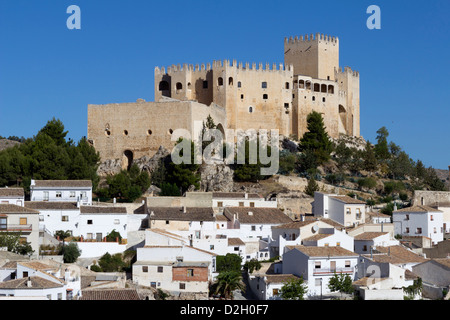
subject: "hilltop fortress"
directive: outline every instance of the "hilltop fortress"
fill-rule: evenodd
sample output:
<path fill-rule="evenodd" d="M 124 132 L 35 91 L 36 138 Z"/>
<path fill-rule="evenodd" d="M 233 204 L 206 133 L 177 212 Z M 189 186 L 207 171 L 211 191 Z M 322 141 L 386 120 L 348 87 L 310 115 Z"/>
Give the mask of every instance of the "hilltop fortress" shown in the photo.
<path fill-rule="evenodd" d="M 360 136 L 360 99 L 359 74 L 348 67 L 339 68 L 339 38 L 320 34 L 288 38 L 284 39 L 284 65 L 247 63 L 243 64 L 228 60 L 198 65 L 175 65 L 168 67 L 155 67 L 154 78 L 154 90 L 155 102 L 147 102 L 141 99 L 136 102 L 88 106 L 88 138 L 100 154 L 102 161 L 109 159 L 122 159 L 124 168 L 135 159 L 145 156 L 152 156 L 161 145 L 170 150 L 175 143 L 170 138 L 175 129 L 186 129 L 196 138 L 194 123 L 205 121 L 210 114 L 219 129 L 247 130 L 252 129 L 278 129 L 280 134 L 286 136 L 294 135 L 300 138 L 307 130 L 307 115 L 314 110 L 323 115 L 325 125 L 330 136 L 337 139 L 342 134 L 353 136 Z"/>

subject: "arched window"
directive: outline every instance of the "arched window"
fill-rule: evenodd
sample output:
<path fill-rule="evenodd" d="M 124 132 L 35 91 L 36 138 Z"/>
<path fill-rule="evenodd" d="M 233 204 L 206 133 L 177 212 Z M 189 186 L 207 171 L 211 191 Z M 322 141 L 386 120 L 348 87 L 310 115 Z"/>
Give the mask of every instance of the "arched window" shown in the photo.
<path fill-rule="evenodd" d="M 328 87 L 328 93 L 330 94 L 334 94 L 334 86 L 330 85 Z"/>
<path fill-rule="evenodd" d="M 263 94 L 263 99 L 266 100 L 268 99 L 268 94 Z"/>
<path fill-rule="evenodd" d="M 310 81 L 306 81 L 306 88 L 307 90 L 311 90 L 311 82 Z"/>
<path fill-rule="evenodd" d="M 267 88 L 267 82 L 262 82 L 262 88 L 265 89 Z"/>
<path fill-rule="evenodd" d="M 223 79 L 224 78 L 220 77 L 218 79 L 218 86 L 223 86 Z"/>
<path fill-rule="evenodd" d="M 159 84 L 159 91 L 163 91 L 170 90 L 170 87 L 168 82 L 166 81 L 161 81 Z"/>
<path fill-rule="evenodd" d="M 183 88 L 183 86 L 181 82 L 177 82 L 179 83 L 176 83 L 176 88 L 177 92 L 178 90 L 182 90 Z"/>
<path fill-rule="evenodd" d="M 320 92 L 320 84 L 316 83 L 314 85 L 314 92 Z"/>
<path fill-rule="evenodd" d="M 124 168 L 125 166 L 128 171 L 131 167 L 133 162 L 133 152 L 129 150 L 125 150 L 123 156 L 123 160 Z"/>
<path fill-rule="evenodd" d="M 252 113 L 253 111 L 253 107 L 251 106 L 249 106 L 249 113 Z"/>
<path fill-rule="evenodd" d="M 241 88 L 242 84 L 241 81 L 238 81 L 237 86 L 239 88 Z"/>
<path fill-rule="evenodd" d="M 300 80 L 299 83 L 299 87 L 300 89 L 304 89 L 305 87 L 305 81 L 304 80 Z"/>
<path fill-rule="evenodd" d="M 233 78 L 231 77 L 229 77 L 228 81 L 228 85 L 233 85 Z"/>
<path fill-rule="evenodd" d="M 289 82 L 286 82 L 285 85 L 285 89 L 289 89 Z"/>
<path fill-rule="evenodd" d="M 327 85 L 326 84 L 322 84 L 321 87 L 321 92 L 323 93 L 327 93 Z"/>

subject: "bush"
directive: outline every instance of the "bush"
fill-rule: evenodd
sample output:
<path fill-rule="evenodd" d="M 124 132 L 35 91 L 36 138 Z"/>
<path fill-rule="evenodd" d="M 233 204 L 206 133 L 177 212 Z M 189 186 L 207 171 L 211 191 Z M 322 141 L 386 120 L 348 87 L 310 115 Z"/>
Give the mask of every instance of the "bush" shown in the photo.
<path fill-rule="evenodd" d="M 357 181 L 359 187 L 361 188 L 365 188 L 372 189 L 376 187 L 377 183 L 375 179 L 373 178 L 367 177 L 369 178 L 362 178 Z"/>

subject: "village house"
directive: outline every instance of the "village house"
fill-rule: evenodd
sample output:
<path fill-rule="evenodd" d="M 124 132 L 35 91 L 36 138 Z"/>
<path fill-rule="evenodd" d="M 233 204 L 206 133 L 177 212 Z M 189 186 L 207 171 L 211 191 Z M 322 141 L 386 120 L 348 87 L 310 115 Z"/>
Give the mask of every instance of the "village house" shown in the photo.
<path fill-rule="evenodd" d="M 412 267 L 412 271 L 416 274 L 422 279 L 423 289 L 423 297 L 431 299 L 442 299 L 444 296 L 444 294 L 449 294 L 450 290 L 450 259 L 446 258 L 438 258 L 436 259 L 431 259 L 418 264 Z"/>
<path fill-rule="evenodd" d="M 356 267 L 359 255 L 353 252 L 340 247 L 297 246 L 287 246 L 286 251 L 283 255 L 282 274 L 291 274 L 303 277 L 308 288 L 307 296 L 311 297 L 324 295 L 331 293 L 328 285 L 330 278 L 337 274 L 341 273 L 350 276 L 352 281 L 355 279 Z"/>
<path fill-rule="evenodd" d="M 359 254 L 366 254 L 370 252 L 371 248 L 382 246 L 382 247 L 386 246 L 399 245 L 399 241 L 391 238 L 389 232 L 363 232 L 354 236 L 354 248 L 352 251 Z"/>
<path fill-rule="evenodd" d="M 208 296 L 209 288 L 209 282 L 213 280 L 213 274 L 215 271 L 215 260 L 216 254 L 190 246 L 186 242 L 184 238 L 178 235 L 165 230 L 153 229 L 148 229 L 146 232 L 145 243 L 144 247 L 137 248 L 137 260 L 133 265 L 133 282 L 140 285 L 164 290 L 174 295 L 197 294 L 205 298 Z"/>
<path fill-rule="evenodd" d="M 51 201 L 74 202 L 80 202 L 81 205 L 92 205 L 92 180 L 36 180 L 32 179 L 30 186 L 30 201 Z"/>
<path fill-rule="evenodd" d="M 444 229 L 443 212 L 434 208 L 422 205 L 416 205 L 416 206 L 404 208 L 393 212 L 393 221 L 395 228 L 395 234 L 409 236 L 413 235 L 416 236 L 425 236 L 431 238 L 433 245 L 444 240 Z"/>
<path fill-rule="evenodd" d="M 20 241 L 25 242 L 29 242 L 33 251 L 33 255 L 37 255 L 39 251 L 39 212 L 25 207 L 12 204 L 0 204 L 0 233 L 11 233 L 20 235 Z"/>
<path fill-rule="evenodd" d="M 9 262 L 3 265 L 0 269 L 0 297 L 14 297 L 39 299 L 56 300 L 70 300 L 82 293 L 81 288 L 79 275 L 73 274 L 69 268 L 63 268 L 49 265 L 36 261 L 21 261 L 19 262 Z"/>
<path fill-rule="evenodd" d="M 320 192 L 314 192 L 314 200 L 312 204 L 312 211 L 314 216 L 330 219 L 346 227 L 356 226 L 365 222 L 365 209 L 366 205 L 365 202 L 348 196 L 332 194 L 327 194 Z"/>
<path fill-rule="evenodd" d="M 222 211 L 226 207 L 249 207 L 251 208 L 256 207 L 273 208 L 277 208 L 277 200 L 265 200 L 265 198 L 260 195 L 256 193 L 230 192 L 212 192 L 212 206 Z"/>
<path fill-rule="evenodd" d="M 3 188 L 0 188 L 0 203 L 3 204 L 13 204 L 19 206 L 23 206 L 25 198 L 24 193 L 24 189 L 22 188 L 14 188 L 7 187 Z"/>

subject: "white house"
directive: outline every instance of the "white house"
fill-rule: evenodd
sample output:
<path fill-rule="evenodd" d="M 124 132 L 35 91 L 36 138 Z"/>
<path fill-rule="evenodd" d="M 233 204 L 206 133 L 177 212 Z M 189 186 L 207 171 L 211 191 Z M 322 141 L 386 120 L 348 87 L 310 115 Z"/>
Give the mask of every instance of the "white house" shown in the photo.
<path fill-rule="evenodd" d="M 76 202 L 57 202 L 37 201 L 31 202 L 26 200 L 25 207 L 39 212 L 39 228 L 41 232 L 46 232 L 53 236 L 56 231 L 70 231 L 75 236 L 79 236 L 77 225 L 79 224 L 80 214 L 80 210 Z"/>
<path fill-rule="evenodd" d="M 32 297 L 33 299 L 44 298 L 51 300 L 68 300 L 81 294 L 81 286 L 80 277 L 71 275 L 71 271 L 66 268 L 63 271 L 61 268 L 55 267 L 36 261 L 25 261 L 23 262 L 9 262 L 2 266 L 0 270 L 0 296 L 7 297 L 15 297 L 28 298 Z"/>
<path fill-rule="evenodd" d="M 6 187 L 4 188 L 0 188 L 0 203 L 3 204 L 13 204 L 19 206 L 23 206 L 24 204 L 24 189 L 22 188 L 14 188 Z"/>
<path fill-rule="evenodd" d="M 365 222 L 365 202 L 345 195 L 327 194 L 320 192 L 315 192 L 314 196 L 314 200 L 312 204 L 312 211 L 315 216 L 330 219 L 346 227 L 356 226 Z"/>
<path fill-rule="evenodd" d="M 391 223 L 391 216 L 384 214 L 380 212 L 374 212 L 370 211 L 372 212 L 366 212 L 366 223 L 381 224 L 387 224 Z"/>
<path fill-rule="evenodd" d="M 306 246 L 331 247 L 341 247 L 349 251 L 353 251 L 354 245 L 354 238 L 343 232 L 331 227 L 328 228 L 319 228 L 316 234 L 310 236 L 302 239 L 302 245 Z"/>
<path fill-rule="evenodd" d="M 125 207 L 97 206 L 80 206 L 80 216 L 77 227 L 78 234 L 87 240 L 94 240 L 100 241 L 114 230 L 119 233 L 123 239 L 127 239 L 127 211 Z"/>
<path fill-rule="evenodd" d="M 288 246 L 286 251 L 283 256 L 282 270 L 283 274 L 292 274 L 298 276 L 302 276 L 308 288 L 307 296 L 320 296 L 331 292 L 328 287 L 329 279 L 335 275 L 341 273 L 350 276 L 353 282 L 355 278 L 355 268 L 358 262 L 359 255 L 353 252 L 340 247 L 319 247 L 297 246 Z"/>
<path fill-rule="evenodd" d="M 450 233 L 450 202 L 443 202 L 439 203 L 435 203 L 430 205 L 430 207 L 437 209 L 443 212 L 443 228 L 445 233 Z"/>
<path fill-rule="evenodd" d="M 212 192 L 212 204 L 213 208 L 218 208 L 221 210 L 226 207 L 249 207 L 251 208 L 256 207 L 273 208 L 277 208 L 277 200 L 266 200 L 260 195 L 256 193 L 230 192 Z"/>
<path fill-rule="evenodd" d="M 207 298 L 209 290 L 209 281 L 212 281 L 215 270 L 215 254 L 204 250 L 189 246 L 183 238 L 173 233 L 163 230 L 147 229 L 146 234 L 145 246 L 137 249 L 137 260 L 133 265 L 133 282 L 140 285 L 153 287 L 168 291 L 173 294 L 194 293 L 203 295 Z"/>
<path fill-rule="evenodd" d="M 354 236 L 354 249 L 353 251 L 359 254 L 365 254 L 370 253 L 371 248 L 380 246 L 382 247 L 387 246 L 400 245 L 399 241 L 391 238 L 389 232 L 363 232 Z"/>
<path fill-rule="evenodd" d="M 30 201 L 50 201 L 79 202 L 83 205 L 92 205 L 92 181 L 88 180 L 31 180 L 30 189 Z"/>
<path fill-rule="evenodd" d="M 20 240 L 22 241 L 29 242 L 34 252 L 33 255 L 37 255 L 39 252 L 39 212 L 35 210 L 12 204 L 0 204 L 0 233 L 11 233 L 20 234 Z"/>
<path fill-rule="evenodd" d="M 404 208 L 393 212 L 393 221 L 395 229 L 395 234 L 406 236 L 423 236 L 431 238 L 433 245 L 444 240 L 444 228 L 443 211 L 430 207 L 422 205 L 418 205 L 416 206 Z"/>

